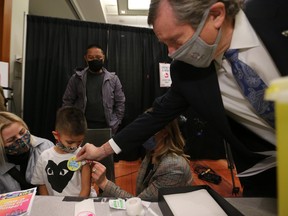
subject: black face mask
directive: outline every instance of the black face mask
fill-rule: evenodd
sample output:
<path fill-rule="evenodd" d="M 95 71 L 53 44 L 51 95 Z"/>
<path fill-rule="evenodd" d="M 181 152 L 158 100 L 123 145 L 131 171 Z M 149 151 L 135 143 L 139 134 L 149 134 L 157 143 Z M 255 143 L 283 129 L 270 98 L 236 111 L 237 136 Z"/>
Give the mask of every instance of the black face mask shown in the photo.
<path fill-rule="evenodd" d="M 94 72 L 98 72 L 103 66 L 103 60 L 93 59 L 95 60 L 89 61 L 88 60 L 88 64 L 90 71 Z"/>

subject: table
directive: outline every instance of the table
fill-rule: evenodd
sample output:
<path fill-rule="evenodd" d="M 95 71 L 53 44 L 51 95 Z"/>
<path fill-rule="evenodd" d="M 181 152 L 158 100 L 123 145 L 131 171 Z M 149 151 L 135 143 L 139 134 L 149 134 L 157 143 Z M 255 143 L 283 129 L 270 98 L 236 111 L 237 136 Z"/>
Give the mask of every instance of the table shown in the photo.
<path fill-rule="evenodd" d="M 236 208 L 243 214 L 249 216 L 277 216 L 277 199 L 273 198 L 246 198 L 243 197 L 239 198 L 226 198 L 227 201 Z"/>
<path fill-rule="evenodd" d="M 76 202 L 72 202 L 62 201 L 64 197 L 56 196 L 36 196 L 33 202 L 33 205 L 31 211 L 30 216 L 74 216 L 74 210 Z M 277 216 L 277 200 L 272 198 L 240 198 L 226 198 L 227 201 L 239 210 L 242 214 L 249 216 L 251 215 L 256 216 Z M 126 216 L 125 210 L 120 210 L 110 209 L 110 208 L 107 202 L 94 202 L 96 214 L 96 216 Z M 159 216 L 163 216 L 157 202 L 150 204 L 150 208 Z M 149 212 L 148 212 L 146 208 L 146 212 L 145 216 L 156 216 Z"/>
<path fill-rule="evenodd" d="M 36 196 L 33 202 L 31 212 L 29 216 L 74 216 L 75 202 L 69 201 L 62 201 L 64 197 L 58 196 Z M 110 208 L 108 203 L 106 202 L 94 202 L 96 216 L 127 216 L 125 210 L 120 210 L 112 209 Z M 149 207 L 159 216 L 163 216 L 159 207 L 158 206 L 157 202 L 153 202 L 155 203 L 151 203 Z M 146 209 L 146 213 L 145 216 L 157 216 L 155 215 L 154 215 Z"/>

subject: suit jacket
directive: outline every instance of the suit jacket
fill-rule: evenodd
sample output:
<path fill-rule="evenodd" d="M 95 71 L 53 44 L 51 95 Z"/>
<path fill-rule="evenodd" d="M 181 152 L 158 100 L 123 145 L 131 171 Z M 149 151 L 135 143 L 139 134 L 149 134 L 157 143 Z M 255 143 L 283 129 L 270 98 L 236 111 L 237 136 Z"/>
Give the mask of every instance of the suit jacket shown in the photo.
<path fill-rule="evenodd" d="M 150 170 L 148 165 L 151 159 L 151 154 L 146 155 L 146 156 L 141 164 L 137 178 L 136 187 L 136 192 L 137 196 L 144 200 L 153 201 L 158 201 L 158 192 L 159 188 L 164 187 L 178 187 L 191 185 L 192 181 L 192 176 L 190 166 L 185 159 L 181 156 L 171 153 L 162 157 L 158 165 L 156 165 Z M 109 180 L 102 195 L 105 196 L 110 196 L 126 198 L 134 196 L 123 190 L 112 182 Z"/>
<path fill-rule="evenodd" d="M 283 32 L 288 31 L 288 5 L 286 0 L 273 0 L 275 1 L 267 0 L 246 0 L 244 11 L 248 19 L 257 33 L 260 37 L 264 43 L 274 61 L 282 76 L 288 75 L 288 63 L 287 59 L 288 53 L 288 32 L 286 32 L 286 37 Z"/>
<path fill-rule="evenodd" d="M 264 157 L 253 152 L 258 151 L 263 151 L 273 149 L 274 147 L 243 127 L 227 118 L 222 102 L 218 81 L 213 62 L 209 68 L 196 68 L 188 64 L 178 61 L 173 61 L 171 65 L 171 77 L 173 81 L 171 87 L 167 93 L 161 97 L 156 99 L 153 105 L 153 112 L 144 114 L 137 119 L 114 137 L 115 141 L 123 151 L 133 151 L 133 146 L 135 147 L 165 126 L 169 122 L 182 113 L 189 107 L 202 119 L 208 122 L 210 126 L 219 136 L 228 141 L 230 144 L 237 169 L 240 172 L 250 167 L 261 160 Z M 245 13 L 246 11 L 248 18 L 263 41 L 269 52 L 271 51 L 271 55 L 282 75 L 288 74 L 288 63 L 287 59 L 288 53 L 288 38 L 283 36 L 282 33 L 288 25 L 287 20 L 287 4 L 282 0 L 278 0 L 278 5 L 274 2 L 267 0 L 251 0 L 247 2 Z M 253 147 L 254 139 L 259 145 Z M 275 27 L 271 22 L 276 22 Z M 282 43 L 276 46 L 275 43 Z M 203 151 L 209 151 L 208 148 Z"/>
<path fill-rule="evenodd" d="M 156 99 L 153 105 L 153 112 L 143 114 L 137 119 L 114 137 L 115 142 L 119 145 L 122 150 L 132 150 L 135 143 L 139 143 L 139 139 L 145 139 L 158 131 L 177 116 L 185 111 L 190 106 L 201 118 L 209 122 L 217 133 L 227 140 L 230 144 L 234 153 L 234 157 L 238 170 L 240 171 L 244 170 L 264 157 L 254 153 L 245 147 L 233 134 L 230 128 L 225 112 L 220 93 L 217 76 L 213 62 L 209 68 L 196 68 L 193 66 L 180 61 L 173 61 L 170 68 L 173 82 L 171 87 L 165 95 Z"/>

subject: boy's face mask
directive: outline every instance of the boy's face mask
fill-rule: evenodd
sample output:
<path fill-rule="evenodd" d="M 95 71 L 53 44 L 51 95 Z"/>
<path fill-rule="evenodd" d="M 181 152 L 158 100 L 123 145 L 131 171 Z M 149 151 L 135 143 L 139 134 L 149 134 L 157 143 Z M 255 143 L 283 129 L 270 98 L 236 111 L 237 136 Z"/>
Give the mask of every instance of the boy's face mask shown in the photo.
<path fill-rule="evenodd" d="M 60 139 L 56 144 L 56 146 L 62 150 L 67 153 L 71 153 L 75 152 L 78 148 L 80 146 L 68 147 L 66 146 L 60 142 Z"/>
<path fill-rule="evenodd" d="M 200 38 L 200 34 L 205 24 L 205 22 L 209 13 L 208 9 L 204 14 L 202 19 L 191 39 L 190 39 L 184 44 L 169 56 L 170 57 L 176 60 L 182 61 L 192 65 L 196 67 L 204 68 L 209 66 L 214 58 L 214 55 L 221 37 L 221 29 L 219 30 L 215 43 L 211 45 L 208 44 Z"/>
<path fill-rule="evenodd" d="M 11 155 L 20 155 L 27 152 L 30 148 L 30 144 L 31 136 L 30 132 L 27 129 L 27 132 L 20 138 L 14 141 L 11 145 L 7 146 L 5 146 L 5 150 L 6 154 Z"/>
<path fill-rule="evenodd" d="M 60 138 L 60 134 L 56 131 L 57 132 L 53 135 L 57 136 L 55 137 L 57 141 L 55 145 L 60 149 L 65 152 L 68 153 L 73 153 L 78 149 L 81 144 L 82 143 L 76 144 L 78 145 L 72 144 L 74 145 L 68 146 L 64 145 L 60 140 L 61 140 Z"/>

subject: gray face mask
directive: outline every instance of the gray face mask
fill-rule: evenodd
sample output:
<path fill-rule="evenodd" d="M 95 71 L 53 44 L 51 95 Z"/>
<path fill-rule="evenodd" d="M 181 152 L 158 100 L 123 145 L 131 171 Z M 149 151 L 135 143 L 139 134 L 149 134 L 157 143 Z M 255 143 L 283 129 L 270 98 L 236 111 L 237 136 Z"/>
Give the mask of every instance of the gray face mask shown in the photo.
<path fill-rule="evenodd" d="M 80 146 L 74 147 L 67 147 L 64 145 L 59 141 L 56 143 L 56 146 L 60 148 L 62 150 L 67 153 L 71 153 L 75 152 L 78 148 Z"/>
<path fill-rule="evenodd" d="M 179 60 L 200 68 L 208 67 L 211 63 L 214 58 L 214 55 L 219 42 L 221 37 L 221 29 L 219 30 L 215 43 L 212 45 L 207 44 L 206 42 L 202 40 L 199 36 L 203 28 L 208 15 L 210 10 L 207 10 L 204 14 L 202 19 L 194 34 L 191 39 L 190 39 L 173 53 L 168 56 L 176 60 Z"/>

